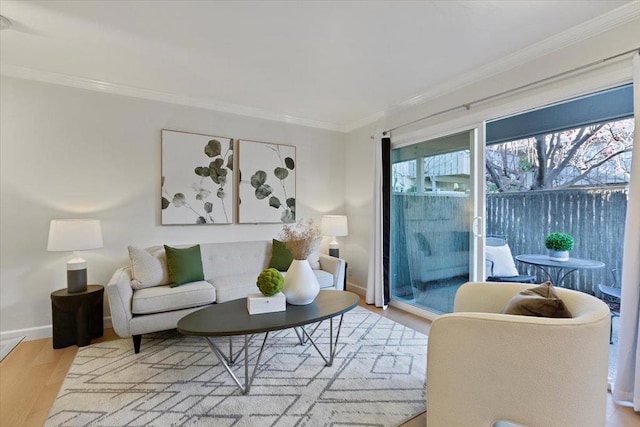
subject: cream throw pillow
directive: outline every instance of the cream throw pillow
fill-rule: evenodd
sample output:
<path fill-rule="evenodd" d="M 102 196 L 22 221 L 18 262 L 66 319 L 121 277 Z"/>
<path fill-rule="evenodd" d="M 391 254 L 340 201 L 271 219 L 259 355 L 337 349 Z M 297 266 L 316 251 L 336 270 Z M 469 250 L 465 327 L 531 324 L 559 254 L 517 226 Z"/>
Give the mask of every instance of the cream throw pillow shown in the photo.
<path fill-rule="evenodd" d="M 315 244 L 316 246 L 314 251 L 309 255 L 307 259 L 312 269 L 320 269 L 320 264 L 319 260 L 320 254 L 320 249 L 321 237 L 320 237 L 316 239 Z"/>
<path fill-rule="evenodd" d="M 140 249 L 129 245 L 128 249 L 131 262 L 132 276 L 133 278 L 131 282 L 132 288 L 136 289 L 140 289 L 169 284 L 169 278 L 166 255 L 163 248 L 157 247 L 146 249 Z"/>
<path fill-rule="evenodd" d="M 487 270 L 487 275 L 503 277 L 510 277 L 520 275 L 515 265 L 510 249 L 508 245 L 501 246 L 486 246 L 485 248 L 486 260 L 493 262 L 493 272 Z"/>

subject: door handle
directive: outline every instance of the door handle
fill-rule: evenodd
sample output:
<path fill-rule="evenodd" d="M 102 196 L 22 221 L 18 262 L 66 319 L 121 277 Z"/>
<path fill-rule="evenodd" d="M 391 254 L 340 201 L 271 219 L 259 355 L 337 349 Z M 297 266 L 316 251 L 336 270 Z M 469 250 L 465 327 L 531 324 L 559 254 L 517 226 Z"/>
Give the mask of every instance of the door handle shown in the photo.
<path fill-rule="evenodd" d="M 472 232 L 475 237 L 482 237 L 482 224 L 483 218 L 480 216 L 475 216 L 472 221 Z"/>

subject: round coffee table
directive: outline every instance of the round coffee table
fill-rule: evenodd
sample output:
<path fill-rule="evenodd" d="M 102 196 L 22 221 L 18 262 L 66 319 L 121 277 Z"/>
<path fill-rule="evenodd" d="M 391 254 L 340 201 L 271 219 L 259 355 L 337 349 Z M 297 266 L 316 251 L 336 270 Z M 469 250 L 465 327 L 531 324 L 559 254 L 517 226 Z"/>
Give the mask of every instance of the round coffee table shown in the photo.
<path fill-rule="evenodd" d="M 201 336 L 205 338 L 209 346 L 244 395 L 249 392 L 270 331 L 293 328 L 297 332 L 301 345 L 306 342 L 305 338 L 310 342 L 325 362 L 325 366 L 331 366 L 334 358 L 344 314 L 358 305 L 359 297 L 352 292 L 333 290 L 322 290 L 311 304 L 300 306 L 287 304 L 286 311 L 251 315 L 247 312 L 247 298 L 212 305 L 183 317 L 177 324 L 177 328 L 180 333 L 187 335 Z M 330 323 L 329 356 L 325 357 L 304 326 L 328 319 Z M 265 333 L 264 338 L 251 375 L 249 375 L 248 358 L 248 345 L 251 334 Z M 244 353 L 244 386 L 230 368 L 234 365 L 241 353 Z M 213 337 L 229 337 L 229 356 L 225 355 L 214 341 Z M 234 355 L 231 337 L 244 335 L 244 347 Z M 341 316 L 335 338 L 333 338 L 333 317 Z M 298 327 L 302 334 L 297 331 Z"/>

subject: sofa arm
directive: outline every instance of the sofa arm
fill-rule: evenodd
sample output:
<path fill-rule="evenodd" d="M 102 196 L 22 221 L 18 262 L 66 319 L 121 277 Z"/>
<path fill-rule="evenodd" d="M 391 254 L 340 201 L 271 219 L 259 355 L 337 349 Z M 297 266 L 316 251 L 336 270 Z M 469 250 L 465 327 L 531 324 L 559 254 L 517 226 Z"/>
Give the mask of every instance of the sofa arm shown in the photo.
<path fill-rule="evenodd" d="M 110 310 L 113 329 L 119 337 L 126 337 L 131 336 L 129 323 L 133 316 L 131 309 L 131 303 L 133 294 L 133 290 L 131 286 L 131 273 L 129 267 L 123 267 L 115 271 L 106 288 Z"/>
<path fill-rule="evenodd" d="M 336 290 L 344 290 L 344 287 L 346 275 L 346 260 L 322 254 L 320 256 L 320 269 L 331 273 L 334 277 L 334 286 Z"/>

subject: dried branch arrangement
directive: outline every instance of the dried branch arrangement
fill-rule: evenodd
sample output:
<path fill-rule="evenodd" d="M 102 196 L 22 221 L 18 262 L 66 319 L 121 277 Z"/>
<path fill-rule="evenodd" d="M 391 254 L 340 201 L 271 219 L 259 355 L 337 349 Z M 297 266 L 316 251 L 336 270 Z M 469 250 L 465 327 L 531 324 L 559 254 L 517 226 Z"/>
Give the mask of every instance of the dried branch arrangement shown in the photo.
<path fill-rule="evenodd" d="M 320 243 L 320 239 L 321 233 L 319 228 L 312 219 L 306 220 L 302 219 L 296 223 L 284 225 L 282 230 L 279 234 L 279 238 L 287 247 L 292 253 L 295 260 L 306 260 L 311 253 L 315 250 Z"/>

